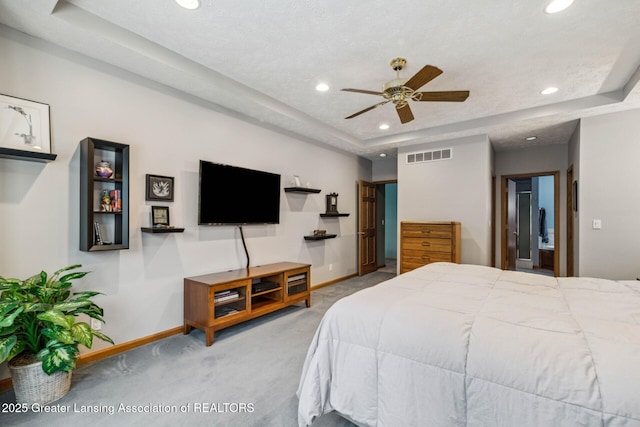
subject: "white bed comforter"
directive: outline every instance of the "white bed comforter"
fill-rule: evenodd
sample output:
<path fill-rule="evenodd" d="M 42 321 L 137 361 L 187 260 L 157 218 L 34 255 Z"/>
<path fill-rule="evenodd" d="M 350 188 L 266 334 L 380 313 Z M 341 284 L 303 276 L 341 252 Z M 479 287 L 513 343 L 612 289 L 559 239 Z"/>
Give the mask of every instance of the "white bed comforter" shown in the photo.
<path fill-rule="evenodd" d="M 428 265 L 342 299 L 327 311 L 309 348 L 298 390 L 300 427 L 310 425 L 316 417 L 334 410 L 360 425 L 395 427 L 422 426 L 640 426 L 640 281 L 623 282 L 584 278 L 555 278 L 479 266 L 438 263 Z"/>

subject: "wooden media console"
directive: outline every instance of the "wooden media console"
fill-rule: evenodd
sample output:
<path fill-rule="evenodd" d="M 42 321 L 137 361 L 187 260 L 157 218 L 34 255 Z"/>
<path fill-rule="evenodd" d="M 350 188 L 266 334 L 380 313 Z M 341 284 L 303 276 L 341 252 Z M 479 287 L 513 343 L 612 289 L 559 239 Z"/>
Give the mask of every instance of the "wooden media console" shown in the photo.
<path fill-rule="evenodd" d="M 189 334 L 193 328 L 201 329 L 205 334 L 206 346 L 212 345 L 215 331 L 252 319 L 302 301 L 306 301 L 306 307 L 310 307 L 310 265 L 288 262 L 277 263 L 191 277 L 184 279 L 184 334 Z"/>

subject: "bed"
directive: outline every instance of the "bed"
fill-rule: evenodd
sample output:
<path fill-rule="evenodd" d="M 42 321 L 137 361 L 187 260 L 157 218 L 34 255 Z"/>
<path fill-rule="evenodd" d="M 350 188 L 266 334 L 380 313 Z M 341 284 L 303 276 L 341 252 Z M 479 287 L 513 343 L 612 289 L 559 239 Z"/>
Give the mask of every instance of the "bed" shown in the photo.
<path fill-rule="evenodd" d="M 435 262 L 339 300 L 325 314 L 315 334 L 307 354 L 297 393 L 299 426 L 307 426 L 323 414 L 333 411 L 360 426 L 640 426 L 640 282 L 581 278 L 557 278 L 472 265 Z"/>

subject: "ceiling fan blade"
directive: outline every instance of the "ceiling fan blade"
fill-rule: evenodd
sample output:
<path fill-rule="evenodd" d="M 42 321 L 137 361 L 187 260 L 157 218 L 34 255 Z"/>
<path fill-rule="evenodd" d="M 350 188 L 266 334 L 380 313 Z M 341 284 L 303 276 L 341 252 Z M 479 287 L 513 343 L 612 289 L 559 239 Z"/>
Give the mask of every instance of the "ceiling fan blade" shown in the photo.
<path fill-rule="evenodd" d="M 469 95 L 469 91 L 438 91 L 434 92 L 419 92 L 421 96 L 420 102 L 428 101 L 439 102 L 463 102 L 467 99 Z"/>
<path fill-rule="evenodd" d="M 386 100 L 384 101 L 379 103 L 360 111 L 351 115 L 347 117 L 344 118 L 346 119 L 350 119 L 376 108 L 390 102 L 390 100 Z"/>
<path fill-rule="evenodd" d="M 429 65 L 426 65 L 412 77 L 406 82 L 404 86 L 408 87 L 415 91 L 424 85 L 438 76 L 444 72 L 437 67 Z"/>
<path fill-rule="evenodd" d="M 349 88 L 345 88 L 340 90 L 345 91 L 359 93 L 375 95 L 382 95 L 382 93 L 380 92 L 365 90 L 355 89 Z"/>
<path fill-rule="evenodd" d="M 396 106 L 396 110 L 402 124 L 404 124 L 414 120 L 414 117 L 412 112 L 408 104 L 407 104 L 400 108 L 397 108 Z"/>

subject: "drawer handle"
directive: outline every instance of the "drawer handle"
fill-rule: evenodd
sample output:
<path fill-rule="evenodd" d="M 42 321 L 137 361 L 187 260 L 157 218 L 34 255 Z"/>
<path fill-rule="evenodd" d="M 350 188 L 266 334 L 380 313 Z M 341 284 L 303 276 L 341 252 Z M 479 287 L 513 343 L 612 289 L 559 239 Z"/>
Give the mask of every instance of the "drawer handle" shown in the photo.
<path fill-rule="evenodd" d="M 425 242 L 421 244 L 423 245 L 422 246 L 428 247 L 429 245 L 430 247 L 430 243 Z"/>
<path fill-rule="evenodd" d="M 431 258 L 427 256 L 423 256 L 422 259 L 424 260 L 428 260 L 426 261 L 431 260 Z"/>
<path fill-rule="evenodd" d="M 430 234 L 430 230 L 422 230 L 422 233 L 425 234 Z"/>

